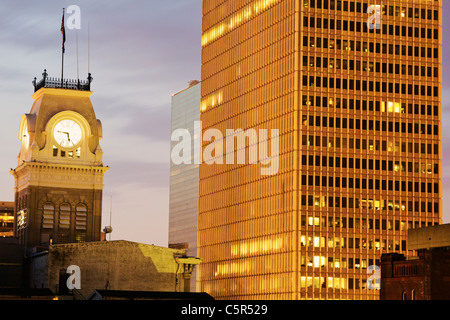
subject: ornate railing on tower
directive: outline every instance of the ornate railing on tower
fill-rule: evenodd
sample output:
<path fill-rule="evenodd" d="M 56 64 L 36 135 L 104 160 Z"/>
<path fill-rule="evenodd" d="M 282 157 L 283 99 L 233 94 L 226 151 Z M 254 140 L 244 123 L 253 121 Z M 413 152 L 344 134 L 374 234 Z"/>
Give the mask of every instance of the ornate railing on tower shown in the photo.
<path fill-rule="evenodd" d="M 87 80 L 78 80 L 70 79 L 52 78 L 48 77 L 47 70 L 44 70 L 44 73 L 42 74 L 43 78 L 38 82 L 36 76 L 32 82 L 36 92 L 42 88 L 58 88 L 75 90 L 86 91 L 91 91 L 91 84 L 93 79 L 89 72 Z"/>

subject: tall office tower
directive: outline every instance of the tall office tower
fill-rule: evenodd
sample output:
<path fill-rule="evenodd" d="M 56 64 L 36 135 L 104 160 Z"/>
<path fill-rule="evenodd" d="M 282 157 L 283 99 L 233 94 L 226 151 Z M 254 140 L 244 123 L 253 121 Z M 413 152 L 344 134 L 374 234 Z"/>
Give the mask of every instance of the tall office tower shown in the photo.
<path fill-rule="evenodd" d="M 370 290 L 373 271 L 368 267 L 378 264 L 382 253 L 395 252 L 407 254 L 406 229 L 441 223 L 441 87 L 441 1 L 419 0 L 412 1 L 264 0 L 203 0 L 202 115 L 203 128 L 232 129 L 264 128 L 280 130 L 279 173 L 272 176 L 262 176 L 256 165 L 200 165 L 199 256 L 204 259 L 200 269 L 201 289 L 220 299 L 379 299 L 379 290 Z"/>
<path fill-rule="evenodd" d="M 187 255 L 197 257 L 198 207 L 199 165 L 194 162 L 193 152 L 191 152 L 190 163 L 183 163 L 179 164 L 171 161 L 170 174 L 169 232 L 169 247 L 180 248 L 187 248 Z M 188 88 L 174 95 L 172 99 L 172 132 L 176 132 L 176 130 L 188 130 L 191 137 L 191 151 L 194 150 L 194 141 L 198 141 L 194 131 L 195 122 L 200 121 L 200 105 L 201 97 L 200 92 L 201 84 L 197 81 L 191 81 Z M 192 275 L 191 282 L 191 292 L 196 292 L 196 274 L 197 270 L 195 269 Z M 172 151 L 179 142 L 173 140 L 171 148 Z"/>

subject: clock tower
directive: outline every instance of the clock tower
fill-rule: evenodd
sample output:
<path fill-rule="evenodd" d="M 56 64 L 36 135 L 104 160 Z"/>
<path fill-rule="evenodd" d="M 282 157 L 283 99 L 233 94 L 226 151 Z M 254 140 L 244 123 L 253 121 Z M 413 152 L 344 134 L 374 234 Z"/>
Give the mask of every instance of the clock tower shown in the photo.
<path fill-rule="evenodd" d="M 103 165 L 102 157 L 103 153 L 99 143 L 102 138 L 102 124 L 96 117 L 90 98 L 92 93 L 90 89 L 92 79 L 90 73 L 87 81 L 54 79 L 49 78 L 45 70 L 41 81 L 33 81 L 35 92 L 33 96 L 34 102 L 30 112 L 22 116 L 19 129 L 19 138 L 21 145 L 17 168 L 11 171 L 15 179 L 15 201 L 16 235 L 29 253 L 45 249 L 51 244 L 94 242 L 101 240 L 101 225 L 103 186 L 103 177 L 108 168 Z"/>

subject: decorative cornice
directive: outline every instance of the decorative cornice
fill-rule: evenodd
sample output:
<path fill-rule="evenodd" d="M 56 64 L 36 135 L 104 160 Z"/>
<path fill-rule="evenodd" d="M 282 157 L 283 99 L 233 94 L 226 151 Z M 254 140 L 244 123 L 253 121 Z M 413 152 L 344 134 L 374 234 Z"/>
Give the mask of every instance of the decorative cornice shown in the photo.
<path fill-rule="evenodd" d="M 40 99 L 43 95 L 62 95 L 66 97 L 68 97 L 89 98 L 93 93 L 94 92 L 88 91 L 80 91 L 76 90 L 64 89 L 58 88 L 60 89 L 52 88 L 41 88 L 32 95 L 32 99 L 36 100 Z"/>
<path fill-rule="evenodd" d="M 104 173 L 109 170 L 109 166 L 95 165 L 91 166 L 85 165 L 79 165 L 48 163 L 35 161 L 33 162 L 24 162 L 19 166 L 12 171 L 18 172 L 22 170 L 26 167 L 31 167 L 31 169 L 46 169 L 64 171 L 74 171 L 91 172 L 95 171 L 99 173 Z"/>
<path fill-rule="evenodd" d="M 15 191 L 17 192 L 25 189 L 31 186 L 48 187 L 74 189 L 89 189 L 102 190 L 104 186 L 103 181 L 103 177 L 110 167 L 100 166 L 69 165 L 35 162 L 23 162 L 20 166 L 13 170 L 11 170 L 11 174 L 15 177 Z"/>

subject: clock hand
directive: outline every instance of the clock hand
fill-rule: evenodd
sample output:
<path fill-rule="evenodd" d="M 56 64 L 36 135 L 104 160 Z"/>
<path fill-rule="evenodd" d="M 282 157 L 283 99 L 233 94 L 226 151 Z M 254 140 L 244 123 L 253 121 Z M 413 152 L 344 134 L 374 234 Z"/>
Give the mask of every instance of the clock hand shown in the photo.
<path fill-rule="evenodd" d="M 68 138 L 69 143 L 71 141 L 70 138 L 70 134 L 67 132 L 58 131 L 58 133 L 66 134 Z"/>

